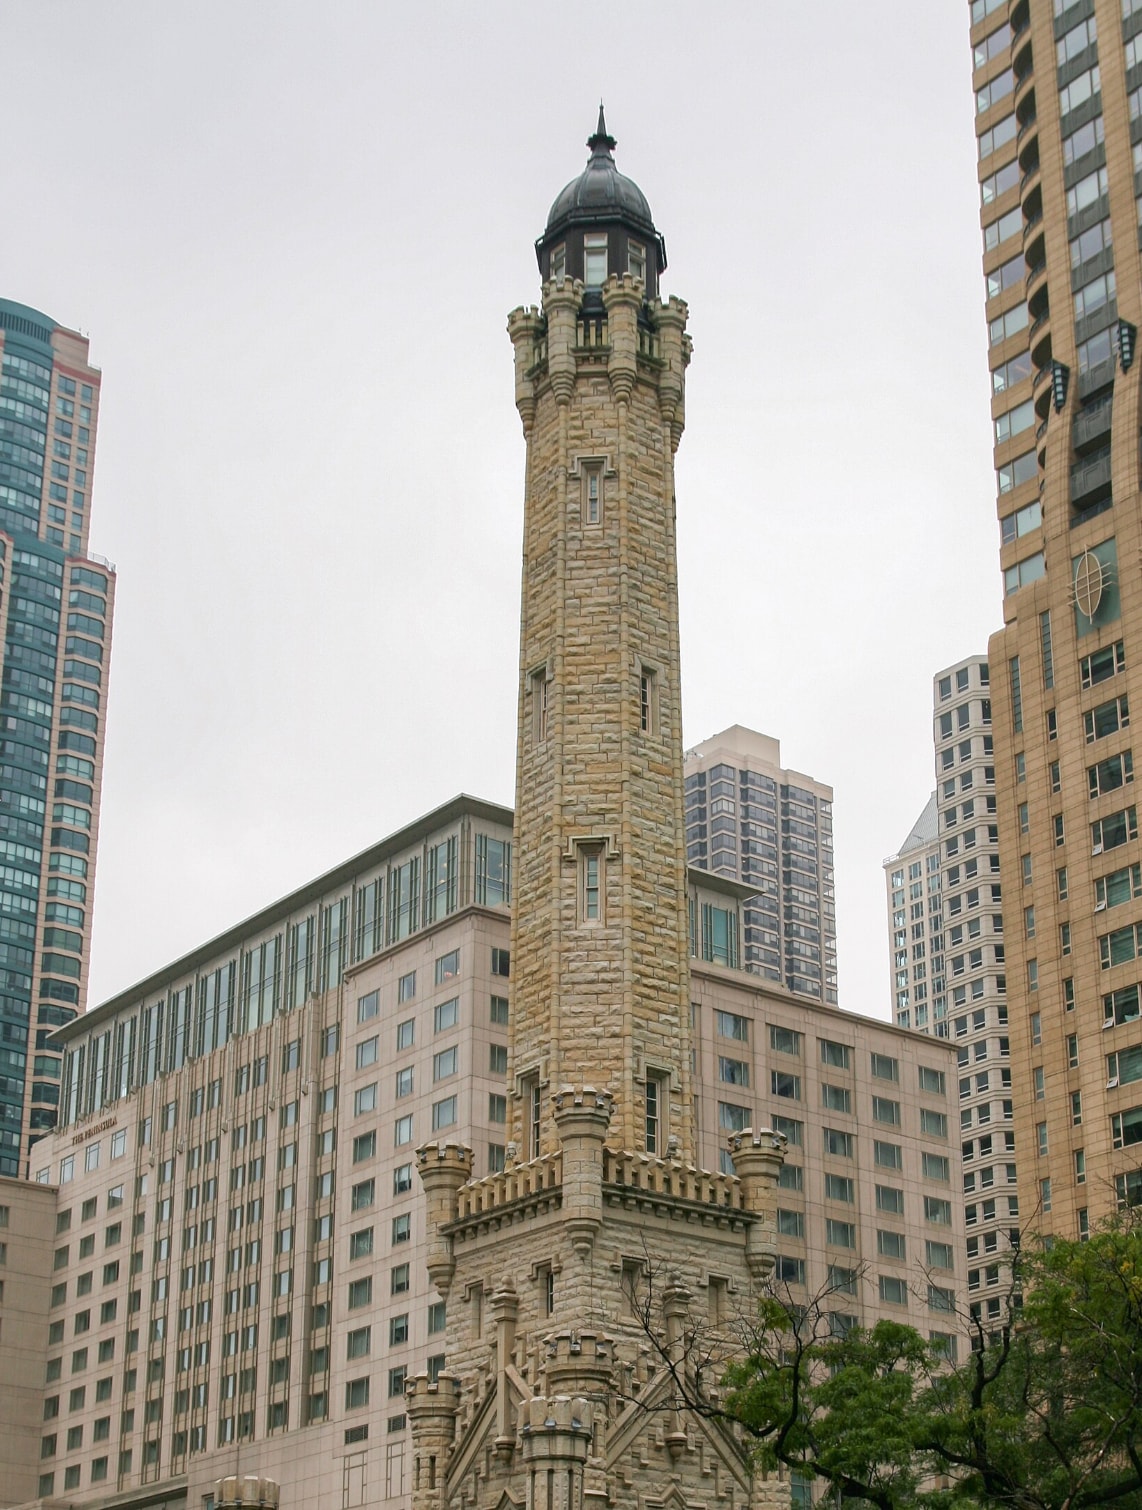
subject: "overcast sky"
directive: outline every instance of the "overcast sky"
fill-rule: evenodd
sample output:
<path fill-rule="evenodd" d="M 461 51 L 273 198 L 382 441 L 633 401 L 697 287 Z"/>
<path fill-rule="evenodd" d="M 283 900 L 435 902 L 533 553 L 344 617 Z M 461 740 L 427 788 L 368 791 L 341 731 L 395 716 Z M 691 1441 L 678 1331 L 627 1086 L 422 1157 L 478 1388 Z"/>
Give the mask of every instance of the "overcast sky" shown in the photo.
<path fill-rule="evenodd" d="M 104 376 L 91 545 L 119 566 L 90 988 L 95 1003 L 461 790 L 507 803 L 512 799 L 523 461 L 505 316 L 539 296 L 533 245 L 557 191 L 581 170 L 601 94 L 621 168 L 643 187 L 669 250 L 665 289 L 689 301 L 694 348 L 677 479 L 686 744 L 740 721 L 781 738 L 784 762 L 835 786 L 841 1005 L 883 1017 L 890 1010 L 882 860 L 900 845 L 933 787 L 929 684 L 935 669 L 983 648 L 1001 618 L 966 1 L 551 7 L 511 5 L 0 0 L 5 136 L 0 292 L 87 332 Z"/>

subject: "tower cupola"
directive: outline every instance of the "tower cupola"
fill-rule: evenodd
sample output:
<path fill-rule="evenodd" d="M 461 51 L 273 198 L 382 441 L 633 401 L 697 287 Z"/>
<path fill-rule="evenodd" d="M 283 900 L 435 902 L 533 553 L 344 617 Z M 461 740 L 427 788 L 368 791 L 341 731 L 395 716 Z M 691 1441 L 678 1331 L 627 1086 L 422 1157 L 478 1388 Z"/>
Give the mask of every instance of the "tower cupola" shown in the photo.
<path fill-rule="evenodd" d="M 613 155 L 617 140 L 608 133 L 601 103 L 596 130 L 586 143 L 591 153 L 583 172 L 564 187 L 552 205 L 544 232 L 535 245 L 542 280 L 568 277 L 581 280 L 589 293 L 601 289 L 610 275 L 630 273 L 644 284 L 647 299 L 657 297 L 659 277 L 667 265 L 664 239 L 655 228 L 649 204 L 638 185 L 617 170 Z"/>

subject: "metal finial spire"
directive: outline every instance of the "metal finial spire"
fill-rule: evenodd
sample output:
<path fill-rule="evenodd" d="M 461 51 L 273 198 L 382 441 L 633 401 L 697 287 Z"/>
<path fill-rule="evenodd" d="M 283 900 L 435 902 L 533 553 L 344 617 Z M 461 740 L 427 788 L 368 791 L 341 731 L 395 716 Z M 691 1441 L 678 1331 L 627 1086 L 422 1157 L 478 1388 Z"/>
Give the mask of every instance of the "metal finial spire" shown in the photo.
<path fill-rule="evenodd" d="M 606 125 L 603 102 L 600 100 L 598 120 L 595 132 L 586 142 L 593 154 L 600 155 L 604 153 L 609 156 L 616 145 L 616 139 L 609 135 Z"/>

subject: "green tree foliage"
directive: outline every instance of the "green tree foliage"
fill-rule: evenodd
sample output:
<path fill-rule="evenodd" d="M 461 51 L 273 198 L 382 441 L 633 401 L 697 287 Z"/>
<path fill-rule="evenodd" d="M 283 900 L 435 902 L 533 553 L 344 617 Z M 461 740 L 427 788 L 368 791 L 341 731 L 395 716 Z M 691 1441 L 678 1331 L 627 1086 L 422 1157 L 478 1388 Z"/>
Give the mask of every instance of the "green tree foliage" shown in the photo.
<path fill-rule="evenodd" d="M 995 1505 L 1018 1510 L 1086 1510 L 1097 1505 L 1142 1510 L 1142 1231 L 1122 1224 L 1095 1233 L 1088 1242 L 1056 1241 L 1016 1255 L 999 1322 L 954 1316 L 941 1317 L 946 1333 L 960 1327 L 960 1361 L 951 1363 L 946 1340 L 929 1340 L 911 1327 L 882 1319 L 869 1331 L 839 1327 L 826 1292 L 807 1307 L 794 1306 L 774 1288 L 743 1340 L 748 1351 L 712 1392 L 700 1384 L 716 1354 L 706 1345 L 704 1371 L 672 1359 L 677 1388 L 690 1408 L 738 1425 L 762 1468 L 782 1467 L 825 1480 L 844 1502 L 890 1510 L 955 1510 Z M 696 1328 L 688 1338 L 690 1356 L 702 1347 Z"/>

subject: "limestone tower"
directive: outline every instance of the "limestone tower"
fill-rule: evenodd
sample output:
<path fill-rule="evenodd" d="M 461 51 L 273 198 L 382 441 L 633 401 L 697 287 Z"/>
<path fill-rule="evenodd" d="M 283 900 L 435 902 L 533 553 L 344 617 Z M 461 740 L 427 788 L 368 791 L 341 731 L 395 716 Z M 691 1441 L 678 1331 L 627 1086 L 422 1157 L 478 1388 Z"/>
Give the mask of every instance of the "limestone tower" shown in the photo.
<path fill-rule="evenodd" d="M 428 1204 L 430 1275 L 448 1305 L 448 1373 L 409 1384 L 415 1510 L 528 1504 L 528 1510 L 582 1510 L 583 1504 L 756 1503 L 781 1488 L 752 1482 L 741 1449 L 725 1431 L 678 1412 L 663 1358 L 696 1308 L 715 1331 L 751 1302 L 753 1287 L 771 1265 L 774 1193 L 784 1139 L 758 1130 L 734 1137 L 735 1178 L 694 1168 L 673 455 L 683 433 L 687 306 L 658 292 L 666 251 L 642 191 L 617 171 L 601 107 L 586 169 L 557 196 L 537 246 L 543 305 L 512 312 L 516 401 L 527 440 L 517 770 L 510 1071 L 513 1125 L 506 1170 L 473 1182 L 469 1149 L 430 1143 L 417 1153 Z"/>
<path fill-rule="evenodd" d="M 673 457 L 683 430 L 684 373 L 690 354 L 684 302 L 657 297 L 666 251 L 641 190 L 617 171 L 601 109 L 587 167 L 556 199 L 536 249 L 545 291 L 542 311 L 517 309 L 508 321 L 515 352 L 516 398 L 527 442 L 516 806 L 517 904 L 513 927 L 515 1140 L 526 1157 L 557 1146 L 544 1092 L 586 1078 L 615 1095 L 615 1132 L 624 1147 L 662 1155 L 672 1133 L 686 1154 L 691 1150 L 688 935 L 685 876 Z"/>

